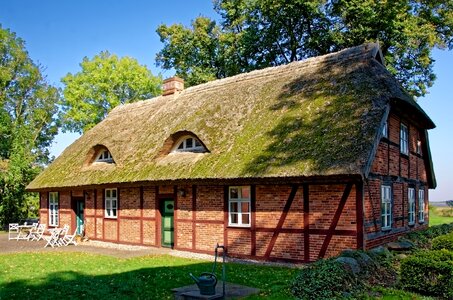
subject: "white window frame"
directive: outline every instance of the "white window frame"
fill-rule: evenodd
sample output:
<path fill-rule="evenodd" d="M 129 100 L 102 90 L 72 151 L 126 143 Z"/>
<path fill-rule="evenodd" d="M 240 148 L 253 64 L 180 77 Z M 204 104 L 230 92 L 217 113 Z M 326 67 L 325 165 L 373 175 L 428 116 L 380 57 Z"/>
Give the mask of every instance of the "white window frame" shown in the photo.
<path fill-rule="evenodd" d="M 179 140 L 172 152 L 195 152 L 199 153 L 200 152 L 206 152 L 205 148 L 199 140 L 193 136 L 185 136 Z M 192 145 L 190 146 L 188 142 L 190 141 L 188 140 L 192 140 Z"/>
<path fill-rule="evenodd" d="M 109 150 L 103 149 L 99 154 L 96 160 L 96 162 L 100 162 L 113 163 L 113 158 Z"/>
<path fill-rule="evenodd" d="M 414 225 L 415 223 L 415 213 L 416 209 L 415 200 L 415 188 L 408 188 L 408 224 L 410 225 Z"/>
<path fill-rule="evenodd" d="M 49 226 L 55 226 L 55 227 L 59 225 L 59 193 L 57 192 L 49 192 L 49 218 L 48 223 L 49 221 Z"/>
<path fill-rule="evenodd" d="M 418 191 L 418 202 L 419 206 L 418 215 L 418 219 L 419 223 L 424 223 L 425 221 L 425 204 L 424 200 L 425 190 L 422 188 L 421 187 Z"/>
<path fill-rule="evenodd" d="M 382 130 L 382 137 L 387 138 L 388 138 L 388 122 L 385 122 Z"/>
<path fill-rule="evenodd" d="M 117 218 L 118 216 L 118 193 L 117 188 L 111 188 L 109 189 L 105 189 L 104 196 L 105 194 L 105 217 L 108 218 Z"/>
<path fill-rule="evenodd" d="M 401 123 L 400 130 L 400 152 L 403 154 L 408 155 L 409 153 L 409 145 L 408 128 L 405 124 Z"/>
<path fill-rule="evenodd" d="M 381 188 L 381 229 L 384 230 L 390 230 L 392 226 L 392 189 L 390 185 L 382 185 Z"/>
<path fill-rule="evenodd" d="M 228 190 L 228 225 L 234 227 L 251 227 L 251 186 L 231 186 Z M 248 212 L 242 212 L 242 204 L 248 203 Z M 248 189 L 248 197 L 243 197 L 243 189 Z M 232 190 L 237 189 L 237 198 L 232 196 Z M 243 216 L 248 216 L 248 223 L 243 223 Z M 232 210 L 234 204 L 238 205 L 237 206 L 237 212 Z M 237 214 L 237 222 L 233 222 L 233 216 Z"/>

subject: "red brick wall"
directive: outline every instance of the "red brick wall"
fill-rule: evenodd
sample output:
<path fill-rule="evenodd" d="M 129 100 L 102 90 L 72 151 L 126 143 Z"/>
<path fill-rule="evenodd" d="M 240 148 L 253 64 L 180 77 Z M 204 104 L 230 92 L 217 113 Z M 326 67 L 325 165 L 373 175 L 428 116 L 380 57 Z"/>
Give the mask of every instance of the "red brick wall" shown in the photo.
<path fill-rule="evenodd" d="M 90 239 L 129 244 L 160 246 L 160 213 L 157 209 L 160 199 L 174 198 L 176 204 L 174 218 L 175 249 L 207 253 L 212 253 L 216 244 L 226 244 L 229 256 L 252 257 L 258 259 L 287 260 L 296 260 L 301 261 L 316 260 L 319 256 L 333 219 L 347 184 L 308 185 L 309 211 L 307 217 L 310 229 L 316 231 L 316 235 L 304 229 L 304 187 L 299 185 L 284 222 L 282 218 L 280 231 L 276 234 L 276 229 L 293 188 L 289 185 L 258 185 L 254 187 L 255 211 L 251 213 L 254 226 L 246 228 L 230 227 L 224 213 L 225 201 L 225 185 L 210 185 L 167 187 L 140 187 L 118 188 L 119 202 L 118 218 L 104 218 L 104 189 L 87 190 L 80 195 L 85 195 L 85 222 L 86 234 Z M 335 229 L 355 233 L 356 226 L 355 200 L 356 192 L 354 186 L 345 203 L 343 211 Z M 357 248 L 356 236 L 334 234 L 331 241 L 325 249 L 326 257 L 334 255 L 345 248 Z M 71 203 L 71 192 L 60 192 L 61 219 L 65 222 L 71 222 L 71 216 L 75 217 Z M 308 244 L 304 245 L 305 235 L 310 235 Z M 185 195 L 173 192 L 183 190 Z M 48 196 L 42 193 L 42 201 Z M 311 255 L 305 257 L 307 249 Z"/>
<path fill-rule="evenodd" d="M 48 193 L 46 192 L 41 192 L 40 195 L 40 204 L 39 215 L 40 223 L 48 225 Z"/>
<path fill-rule="evenodd" d="M 427 176 L 425 166 L 427 157 L 417 153 L 417 143 L 420 139 L 422 131 L 413 124 L 407 120 L 399 118 L 396 114 L 391 113 L 388 119 L 389 136 L 388 139 L 383 138 L 380 142 L 371 170 L 371 179 L 364 186 L 364 205 L 365 247 L 370 248 L 395 239 L 399 236 L 409 231 L 422 229 L 427 226 L 428 203 Z M 392 228 L 388 231 L 381 230 L 381 186 L 383 184 L 392 186 Z M 408 187 L 412 187 L 416 189 L 416 222 L 414 226 L 408 226 Z M 405 124 L 408 128 L 409 132 L 409 155 L 404 155 L 400 154 L 400 129 L 401 123 Z M 419 224 L 418 219 L 418 188 L 425 188 L 425 205 L 426 211 L 424 224 Z"/>
<path fill-rule="evenodd" d="M 71 226 L 72 222 L 72 213 L 73 211 L 71 205 L 71 195 L 69 191 L 59 192 L 59 227 L 64 227 L 62 226 L 67 225 Z"/>

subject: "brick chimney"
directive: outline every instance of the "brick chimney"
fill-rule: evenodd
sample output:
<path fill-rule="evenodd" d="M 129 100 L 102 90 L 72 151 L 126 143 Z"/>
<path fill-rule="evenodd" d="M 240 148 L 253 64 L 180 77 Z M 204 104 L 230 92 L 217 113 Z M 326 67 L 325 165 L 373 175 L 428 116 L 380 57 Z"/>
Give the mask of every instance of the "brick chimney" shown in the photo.
<path fill-rule="evenodd" d="M 169 95 L 176 94 L 184 90 L 184 80 L 178 77 L 174 76 L 163 81 L 163 96 Z"/>

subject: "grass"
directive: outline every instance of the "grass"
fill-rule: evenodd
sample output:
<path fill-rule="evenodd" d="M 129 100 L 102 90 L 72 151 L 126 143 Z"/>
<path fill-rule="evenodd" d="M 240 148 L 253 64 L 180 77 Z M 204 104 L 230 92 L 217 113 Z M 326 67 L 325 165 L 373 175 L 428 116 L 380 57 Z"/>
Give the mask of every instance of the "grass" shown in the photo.
<path fill-rule="evenodd" d="M 359 299 L 370 300 L 374 299 L 391 300 L 430 300 L 434 298 L 423 296 L 413 293 L 392 288 L 374 287 L 371 293 L 367 294 L 363 294 Z"/>
<path fill-rule="evenodd" d="M 449 207 L 439 207 L 431 206 L 430 204 L 429 210 L 430 214 L 429 215 L 429 220 L 430 226 L 440 225 L 442 224 L 453 223 L 453 209 Z"/>
<path fill-rule="evenodd" d="M 106 256 L 75 252 L 71 253 L 55 252 L 57 253 L 24 253 L 0 255 L 0 299 L 46 299 L 69 298 L 102 299 L 174 299 L 170 289 L 194 283 L 189 277 L 188 273 L 198 274 L 211 270 L 212 262 L 173 257 L 168 255 L 139 257 L 130 259 L 120 259 Z M 227 263 L 227 281 L 259 288 L 261 291 L 259 295 L 249 297 L 248 299 L 291 299 L 290 284 L 297 273 L 297 269 Z M 219 277 L 221 268 L 218 268 Z"/>

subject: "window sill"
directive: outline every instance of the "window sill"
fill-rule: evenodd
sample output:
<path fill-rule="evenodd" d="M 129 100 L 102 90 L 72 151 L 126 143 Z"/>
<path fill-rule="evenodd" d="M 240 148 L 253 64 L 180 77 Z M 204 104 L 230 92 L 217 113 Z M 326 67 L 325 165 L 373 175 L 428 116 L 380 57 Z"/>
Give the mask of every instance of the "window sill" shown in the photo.
<path fill-rule="evenodd" d="M 105 219 L 117 220 L 118 218 L 118 217 L 104 216 L 104 220 Z"/>
<path fill-rule="evenodd" d="M 381 231 L 384 232 L 389 232 L 393 229 L 390 227 L 388 228 L 381 228 Z"/>
<path fill-rule="evenodd" d="M 228 228 L 237 229 L 251 229 L 251 226 L 249 225 L 238 225 L 230 224 L 226 227 Z"/>

